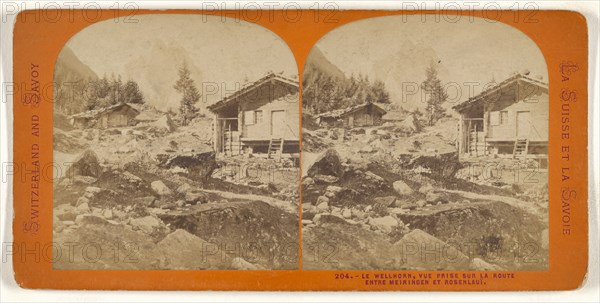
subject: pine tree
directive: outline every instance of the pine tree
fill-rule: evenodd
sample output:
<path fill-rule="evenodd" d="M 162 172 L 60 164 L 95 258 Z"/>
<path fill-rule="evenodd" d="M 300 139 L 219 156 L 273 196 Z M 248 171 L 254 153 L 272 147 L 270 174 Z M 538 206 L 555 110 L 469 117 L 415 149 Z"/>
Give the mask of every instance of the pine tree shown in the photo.
<path fill-rule="evenodd" d="M 129 103 L 141 104 L 144 103 L 144 98 L 141 92 L 137 83 L 131 80 L 130 80 L 125 83 L 125 84 L 121 92 L 121 96 L 120 98 L 122 102 Z"/>
<path fill-rule="evenodd" d="M 372 89 L 374 93 L 376 101 L 376 102 L 383 103 L 390 103 L 390 97 L 385 87 L 385 83 L 384 82 L 380 80 L 376 80 L 373 85 Z"/>
<path fill-rule="evenodd" d="M 347 78 L 334 76 L 316 69 L 311 69 L 306 72 L 303 78 L 303 107 L 307 113 L 316 114 L 338 109 L 341 109 L 368 102 L 373 102 L 390 103 L 390 96 L 385 86 L 384 82 L 377 80 L 372 83 L 366 75 L 362 74 L 354 74 Z"/>
<path fill-rule="evenodd" d="M 201 95 L 196 87 L 194 80 L 190 76 L 190 72 L 185 62 L 178 71 L 179 77 L 174 86 L 176 91 L 182 94 L 182 97 L 179 110 L 180 112 L 182 125 L 188 125 L 191 120 L 195 118 L 198 114 L 199 110 L 195 105 L 199 100 Z"/>
<path fill-rule="evenodd" d="M 114 73 L 113 73 L 109 82 L 109 90 L 108 95 L 104 103 L 105 104 L 101 104 L 103 107 L 112 105 L 116 104 L 120 102 L 120 95 L 122 83 L 121 76 L 115 77 Z"/>
<path fill-rule="evenodd" d="M 346 98 L 351 98 L 354 96 L 358 89 L 358 83 L 356 78 L 353 74 L 348 81 L 349 82 L 346 88 L 345 93 Z"/>
<path fill-rule="evenodd" d="M 439 119 L 443 117 L 445 111 L 442 105 L 447 99 L 448 97 L 442 85 L 441 81 L 438 77 L 438 72 L 432 61 L 430 66 L 426 70 L 426 80 L 421 83 L 421 88 L 428 97 L 427 102 L 426 109 L 425 107 L 428 124 L 430 126 L 434 125 Z"/>

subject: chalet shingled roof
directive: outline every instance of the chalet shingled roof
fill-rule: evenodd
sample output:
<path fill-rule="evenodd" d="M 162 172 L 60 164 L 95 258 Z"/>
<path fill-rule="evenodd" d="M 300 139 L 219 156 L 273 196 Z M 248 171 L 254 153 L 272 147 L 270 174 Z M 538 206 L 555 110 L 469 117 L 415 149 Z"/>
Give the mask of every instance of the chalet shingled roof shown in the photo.
<path fill-rule="evenodd" d="M 345 108 L 331 111 L 323 113 L 317 115 L 317 117 L 324 118 L 322 117 L 329 118 L 338 118 L 344 115 L 354 112 L 363 108 L 369 105 L 373 105 L 376 109 L 385 114 L 387 111 L 382 107 L 376 103 L 362 103 L 364 104 L 360 104 Z"/>
<path fill-rule="evenodd" d="M 265 83 L 275 80 L 286 84 L 294 86 L 297 88 L 299 87 L 298 81 L 281 75 L 270 72 L 265 76 L 254 82 L 249 83 L 245 85 L 240 89 L 232 94 L 206 107 L 213 112 L 229 104 L 234 103 L 239 101 L 241 97 L 259 87 Z"/>
<path fill-rule="evenodd" d="M 532 84 L 544 89 L 548 90 L 548 84 L 540 80 L 534 79 L 525 74 L 520 73 L 516 73 L 516 74 L 482 92 L 476 96 L 472 97 L 465 101 L 452 107 L 456 111 L 460 112 L 484 100 L 488 97 L 495 93 L 520 81 L 523 81 L 527 83 Z"/>
<path fill-rule="evenodd" d="M 127 106 L 131 108 L 137 112 L 139 115 L 140 111 L 135 105 L 128 103 L 119 103 L 110 106 L 92 110 L 87 111 L 76 114 L 69 116 L 72 118 L 92 118 L 96 117 L 101 114 L 104 113 L 119 109 L 119 108 L 123 106 Z"/>

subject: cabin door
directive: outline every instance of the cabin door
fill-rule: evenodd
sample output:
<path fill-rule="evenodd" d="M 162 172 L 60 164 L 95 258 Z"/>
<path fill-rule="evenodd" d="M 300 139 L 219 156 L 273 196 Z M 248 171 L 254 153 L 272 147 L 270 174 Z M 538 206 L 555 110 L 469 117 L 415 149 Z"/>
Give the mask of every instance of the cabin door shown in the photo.
<path fill-rule="evenodd" d="M 517 138 L 527 138 L 529 137 L 530 127 L 530 112 L 528 111 L 518 111 L 516 114 L 516 134 Z"/>
<path fill-rule="evenodd" d="M 284 138 L 285 133 L 286 129 L 285 116 L 285 111 L 283 110 L 275 110 L 271 112 L 271 137 L 274 138 Z"/>

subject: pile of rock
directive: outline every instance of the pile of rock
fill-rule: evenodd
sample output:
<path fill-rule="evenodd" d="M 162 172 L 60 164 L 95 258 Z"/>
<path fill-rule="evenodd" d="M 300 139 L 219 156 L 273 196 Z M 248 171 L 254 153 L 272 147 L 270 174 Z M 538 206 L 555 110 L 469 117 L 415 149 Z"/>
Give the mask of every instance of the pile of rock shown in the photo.
<path fill-rule="evenodd" d="M 92 187 L 88 187 L 84 195 L 78 199 L 77 205 L 63 204 L 56 206 L 54 210 L 54 220 L 53 224 L 54 232 L 59 233 L 68 230 L 75 230 L 80 227 L 89 224 L 101 224 L 122 225 L 126 228 L 135 231 L 139 231 L 147 235 L 155 235 L 159 233 L 169 233 L 169 228 L 159 218 L 154 215 L 148 215 L 141 217 L 137 217 L 137 214 L 132 206 L 124 207 L 111 207 L 103 208 L 90 206 L 89 201 L 86 195 L 91 198 L 96 191 L 101 189 Z"/>
<path fill-rule="evenodd" d="M 470 263 L 469 258 L 458 249 L 419 229 L 416 229 L 405 235 L 392 246 L 399 253 L 399 266 L 402 268 L 416 270 L 465 270 L 469 269 Z"/>
<path fill-rule="evenodd" d="M 371 205 L 365 206 L 360 205 L 354 206 L 337 207 L 329 204 L 330 198 L 335 198 L 335 192 L 342 189 L 334 186 L 329 186 L 325 194 L 318 197 L 316 205 L 307 204 L 303 204 L 303 226 L 310 228 L 321 224 L 330 222 L 345 223 L 355 225 L 359 225 L 366 229 L 385 234 L 389 234 L 397 228 L 405 226 L 402 222 L 394 213 L 382 216 L 375 212 Z"/>
<path fill-rule="evenodd" d="M 112 209 L 102 209 L 88 206 L 88 203 L 83 202 L 77 206 L 73 206 L 69 204 L 62 204 L 54 208 L 53 229 L 57 234 L 66 230 L 69 231 L 74 230 L 87 224 L 111 224 L 116 225 L 121 224 L 115 220 L 115 215 Z"/>
<path fill-rule="evenodd" d="M 83 176 L 97 178 L 102 174 L 103 170 L 100 164 L 99 156 L 92 150 L 89 149 L 80 154 L 67 170 L 65 176 L 69 178 L 73 178 L 79 176 Z"/>
<path fill-rule="evenodd" d="M 341 163 L 340 156 L 335 149 L 327 149 L 324 153 L 317 157 L 313 163 L 309 167 L 307 173 L 308 177 L 310 177 L 312 181 L 320 183 L 334 183 L 338 181 L 343 177 L 344 172 L 344 168 Z"/>
<path fill-rule="evenodd" d="M 215 153 L 211 150 L 207 150 L 204 151 L 179 153 L 157 154 L 157 159 L 161 168 L 171 169 L 177 167 L 188 171 L 190 176 L 201 181 L 207 181 L 212 175 L 214 171 L 218 166 L 215 157 Z"/>
<path fill-rule="evenodd" d="M 208 203 L 208 195 L 198 189 L 191 186 L 187 183 L 183 183 L 174 190 L 170 189 L 162 180 L 158 180 L 151 182 L 150 186 L 155 196 L 150 196 L 138 198 L 140 203 L 148 207 L 152 207 L 164 209 L 170 209 L 187 208 L 197 204 Z"/>

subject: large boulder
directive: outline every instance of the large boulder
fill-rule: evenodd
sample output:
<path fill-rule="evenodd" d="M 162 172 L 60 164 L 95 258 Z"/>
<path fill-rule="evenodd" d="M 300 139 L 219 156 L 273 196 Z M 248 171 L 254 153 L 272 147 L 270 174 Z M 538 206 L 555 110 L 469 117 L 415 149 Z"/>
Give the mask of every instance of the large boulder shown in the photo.
<path fill-rule="evenodd" d="M 420 131 L 421 127 L 421 126 L 418 120 L 413 113 L 412 115 L 408 115 L 402 122 L 400 122 L 398 126 L 400 131 L 408 133 L 412 133 Z"/>
<path fill-rule="evenodd" d="M 469 270 L 476 271 L 500 271 L 504 270 L 502 267 L 497 265 L 491 264 L 479 258 L 473 258 L 470 263 L 470 267 Z"/>
<path fill-rule="evenodd" d="M 102 167 L 100 166 L 100 162 L 99 158 L 95 152 L 89 149 L 78 156 L 71 166 L 67 169 L 66 176 L 71 178 L 75 176 L 87 176 L 97 178 L 101 175 L 102 171 Z"/>
<path fill-rule="evenodd" d="M 137 228 L 147 234 L 151 234 L 161 226 L 161 221 L 158 219 L 152 216 L 145 216 L 147 217 L 135 218 L 130 220 L 130 225 L 133 227 Z"/>
<path fill-rule="evenodd" d="M 168 269 L 183 269 L 187 270 L 204 269 L 229 269 L 231 262 L 231 258 L 229 257 L 220 250 L 217 244 L 210 243 L 182 229 L 178 229 L 168 235 L 161 241 L 157 245 L 157 249 L 162 255 L 166 256 L 164 267 Z"/>
<path fill-rule="evenodd" d="M 373 199 L 373 201 L 376 205 L 377 203 L 385 205 L 387 207 L 391 207 L 394 203 L 396 201 L 396 197 L 394 196 L 387 196 L 383 197 L 377 197 Z"/>
<path fill-rule="evenodd" d="M 319 205 L 323 203 L 329 203 L 329 198 L 325 196 L 319 196 L 317 199 L 316 205 Z"/>
<path fill-rule="evenodd" d="M 85 202 L 78 205 L 77 204 L 76 211 L 79 213 L 87 213 L 91 211 L 91 210 L 88 203 L 86 202 Z"/>
<path fill-rule="evenodd" d="M 173 132 L 176 128 L 175 124 L 172 120 L 169 115 L 164 115 L 150 125 L 154 127 L 162 131 Z"/>
<path fill-rule="evenodd" d="M 330 211 L 329 210 L 329 204 L 327 202 L 323 202 L 319 204 L 318 204 L 316 208 L 317 212 L 321 213 Z"/>
<path fill-rule="evenodd" d="M 196 191 L 192 192 L 187 192 L 184 199 L 186 203 L 194 205 L 200 203 L 207 203 L 208 201 L 208 196 L 201 192 Z"/>
<path fill-rule="evenodd" d="M 443 241 L 419 229 L 415 229 L 396 242 L 393 246 L 400 256 L 400 266 L 405 269 L 418 270 L 468 270 L 470 265 L 469 258 L 457 249 Z"/>
<path fill-rule="evenodd" d="M 427 193 L 425 199 L 427 203 L 431 204 L 444 203 L 448 203 L 448 201 L 447 194 L 446 196 L 443 192 L 439 192 L 432 191 L 428 192 Z"/>
<path fill-rule="evenodd" d="M 232 260 L 231 265 L 231 269 L 238 270 L 260 270 L 265 268 L 261 266 L 260 265 L 251 263 L 247 261 L 240 257 L 237 257 Z"/>
<path fill-rule="evenodd" d="M 80 197 L 76 200 L 76 202 L 75 206 L 77 207 L 83 204 L 89 204 L 90 200 L 84 196 Z"/>
<path fill-rule="evenodd" d="M 396 192 L 397 193 L 401 196 L 405 196 L 410 195 L 414 192 L 413 191 L 410 186 L 407 185 L 404 181 L 398 180 L 393 183 L 393 187 Z"/>
<path fill-rule="evenodd" d="M 334 149 L 327 149 L 324 153 L 317 157 L 313 164 L 309 167 L 307 172 L 308 176 L 313 177 L 320 175 L 334 176 L 340 179 L 343 175 L 344 169 L 341 162 L 339 153 Z"/>
<path fill-rule="evenodd" d="M 391 232 L 392 232 L 392 230 L 400 224 L 398 222 L 394 217 L 390 216 L 386 216 L 384 217 L 374 218 L 370 218 L 368 222 L 369 225 L 373 228 L 387 234 Z"/>
<path fill-rule="evenodd" d="M 190 152 L 182 154 L 168 155 L 158 155 L 159 165 L 162 168 L 169 168 L 179 167 L 187 170 L 191 176 L 201 181 L 207 181 L 212 175 L 214 170 L 219 167 L 216 161 L 214 152 L 211 149 L 210 151 Z"/>
<path fill-rule="evenodd" d="M 193 189 L 188 183 L 183 183 L 183 184 L 179 186 L 176 190 L 177 192 L 181 194 L 185 194 Z"/>
<path fill-rule="evenodd" d="M 454 178 L 457 172 L 462 166 L 458 158 L 458 153 L 455 151 L 450 151 L 448 152 L 431 152 L 419 154 L 414 156 L 405 164 L 406 168 L 413 168 L 422 167 L 431 170 L 431 173 L 435 179 L 443 180 L 450 178 Z"/>
<path fill-rule="evenodd" d="M 157 181 L 153 181 L 151 184 L 151 188 L 154 192 L 156 194 L 159 196 L 167 196 L 172 194 L 172 192 L 162 181 L 158 180 Z"/>

